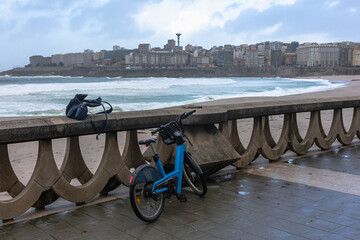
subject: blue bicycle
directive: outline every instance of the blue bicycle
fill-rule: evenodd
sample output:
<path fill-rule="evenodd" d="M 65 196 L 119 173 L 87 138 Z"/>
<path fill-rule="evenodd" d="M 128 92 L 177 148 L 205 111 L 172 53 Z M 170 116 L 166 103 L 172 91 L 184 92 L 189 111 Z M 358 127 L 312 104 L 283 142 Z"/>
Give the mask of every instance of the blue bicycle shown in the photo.
<path fill-rule="evenodd" d="M 131 176 L 130 181 L 130 199 L 131 205 L 136 215 L 142 220 L 148 222 L 153 222 L 159 218 L 165 206 L 165 198 L 169 198 L 173 195 L 176 195 L 178 200 L 185 203 L 187 200 L 186 196 L 181 192 L 183 179 L 197 195 L 202 196 L 206 194 L 207 190 L 207 186 L 204 175 L 201 169 L 190 153 L 186 151 L 185 144 L 185 137 L 182 125 L 182 120 L 193 114 L 195 110 L 189 112 L 183 113 L 178 121 L 172 121 L 152 131 L 152 136 L 158 131 L 164 143 L 168 145 L 176 143 L 175 167 L 173 171 L 166 173 L 164 169 L 154 146 L 157 138 L 153 138 L 139 141 L 139 144 L 144 144 L 151 147 L 156 167 L 148 164 L 144 164 L 138 167 Z"/>

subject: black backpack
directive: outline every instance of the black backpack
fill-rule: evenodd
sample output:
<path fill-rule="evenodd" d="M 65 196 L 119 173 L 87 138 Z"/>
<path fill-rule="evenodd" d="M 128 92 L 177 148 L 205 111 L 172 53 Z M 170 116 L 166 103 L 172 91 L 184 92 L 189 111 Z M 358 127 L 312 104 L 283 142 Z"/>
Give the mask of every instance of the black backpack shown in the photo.
<path fill-rule="evenodd" d="M 76 94 L 74 98 L 70 100 L 70 101 L 66 108 L 66 116 L 73 119 L 82 120 L 86 119 L 88 116 L 91 118 L 91 116 L 88 115 L 88 107 L 97 107 L 102 106 L 102 107 L 104 111 L 96 113 L 100 114 L 104 113 L 106 117 L 106 122 L 104 128 L 100 130 L 96 127 L 94 123 L 91 119 L 91 124 L 97 133 L 96 139 L 98 139 L 98 136 L 107 128 L 108 122 L 108 118 L 107 114 L 111 113 L 113 109 L 111 105 L 107 102 L 102 100 L 100 96 L 97 99 L 89 100 L 84 99 L 89 95 L 85 94 Z M 103 103 L 109 104 L 110 108 L 107 111 Z"/>

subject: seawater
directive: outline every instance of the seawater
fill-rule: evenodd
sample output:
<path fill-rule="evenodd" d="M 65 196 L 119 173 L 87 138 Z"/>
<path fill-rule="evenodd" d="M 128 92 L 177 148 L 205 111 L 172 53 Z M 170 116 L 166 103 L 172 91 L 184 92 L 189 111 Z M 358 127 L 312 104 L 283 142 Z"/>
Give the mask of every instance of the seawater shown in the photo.
<path fill-rule="evenodd" d="M 213 78 L 125 78 L 118 77 L 112 78 L 107 77 L 91 78 L 87 77 L 37 76 L 30 77 L 26 76 L 20 77 L 0 76 L 0 116 L 33 116 L 64 115 L 66 106 L 71 98 L 78 93 L 89 94 L 88 99 L 100 97 L 113 105 L 115 111 L 143 110 L 160 108 L 206 101 L 238 97 L 279 96 L 329 90 L 343 86 L 345 83 L 332 83 L 327 80 L 321 79 L 263 78 L 241 78 L 235 77 Z"/>

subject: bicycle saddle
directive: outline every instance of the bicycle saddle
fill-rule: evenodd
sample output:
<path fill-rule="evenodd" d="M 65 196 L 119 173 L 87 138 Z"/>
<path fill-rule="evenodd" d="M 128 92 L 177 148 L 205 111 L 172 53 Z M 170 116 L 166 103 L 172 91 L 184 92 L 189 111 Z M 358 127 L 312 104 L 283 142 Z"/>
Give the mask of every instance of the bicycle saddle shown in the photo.
<path fill-rule="evenodd" d="M 151 143 L 155 143 L 157 139 L 157 137 L 152 138 L 143 140 L 140 140 L 138 143 L 141 145 L 147 145 Z"/>

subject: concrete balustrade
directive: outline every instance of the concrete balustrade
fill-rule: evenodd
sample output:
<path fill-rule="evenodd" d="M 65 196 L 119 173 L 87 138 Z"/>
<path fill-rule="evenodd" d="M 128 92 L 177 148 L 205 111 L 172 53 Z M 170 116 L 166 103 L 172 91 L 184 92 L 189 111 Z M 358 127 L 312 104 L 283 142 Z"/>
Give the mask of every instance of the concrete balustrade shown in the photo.
<path fill-rule="evenodd" d="M 236 104 L 212 105 L 203 105 L 199 104 L 163 109 L 116 113 L 110 114 L 108 127 L 106 131 L 105 145 L 100 164 L 93 174 L 86 165 L 81 152 L 78 136 L 95 134 L 89 120 L 81 121 L 60 117 L 25 118 L 17 120 L 0 122 L 0 192 L 7 192 L 12 198 L 8 200 L 0 201 L 0 219 L 5 220 L 14 218 L 22 214 L 32 207 L 42 209 L 53 202 L 60 198 L 79 204 L 89 201 L 99 194 L 105 194 L 115 189 L 121 184 L 128 186 L 130 170 L 144 163 L 149 156 L 148 152 L 142 153 L 139 147 L 137 130 L 154 128 L 178 118 L 181 113 L 195 109 L 196 113 L 184 121 L 186 134 L 190 142 L 187 147 L 194 157 L 200 164 L 206 174 L 211 174 L 222 168 L 231 164 L 239 168 L 248 165 L 260 155 L 270 160 L 277 160 L 286 152 L 290 150 L 300 155 L 304 154 L 315 144 L 321 149 L 329 149 L 336 140 L 345 145 L 350 144 L 356 136 L 360 138 L 360 98 L 345 98 L 318 99 L 314 98 L 298 100 L 294 103 L 271 100 L 267 101 Z M 8 144 L 38 140 L 38 151 L 36 164 L 32 176 L 26 186 L 20 182 L 12 167 L 8 152 Z M 240 140 L 237 127 L 237 119 L 253 118 L 253 128 L 248 146 L 245 148 Z M 52 145 L 52 139 L 67 138 L 65 156 L 60 169 L 56 165 Z M 270 130 L 269 115 L 284 115 L 282 130 L 278 142 L 274 140 Z M 159 140 L 156 144 L 160 157 L 164 163 L 172 163 L 174 156 L 174 146 L 166 146 Z M 301 112 L 310 112 L 310 119 L 307 132 L 304 138 L 300 135 L 297 123 L 297 114 Z M 326 135 L 322 125 L 321 110 L 333 110 L 333 118 L 329 133 Z M 354 112 L 349 130 L 345 131 L 342 108 L 353 108 Z M 121 131 L 126 131 L 125 146 L 121 155 L 117 133 Z M 97 126 L 101 127 L 104 123 L 103 116 L 97 115 L 92 118 Z M 72 179 L 77 179 L 81 185 L 76 187 L 70 183 Z"/>

